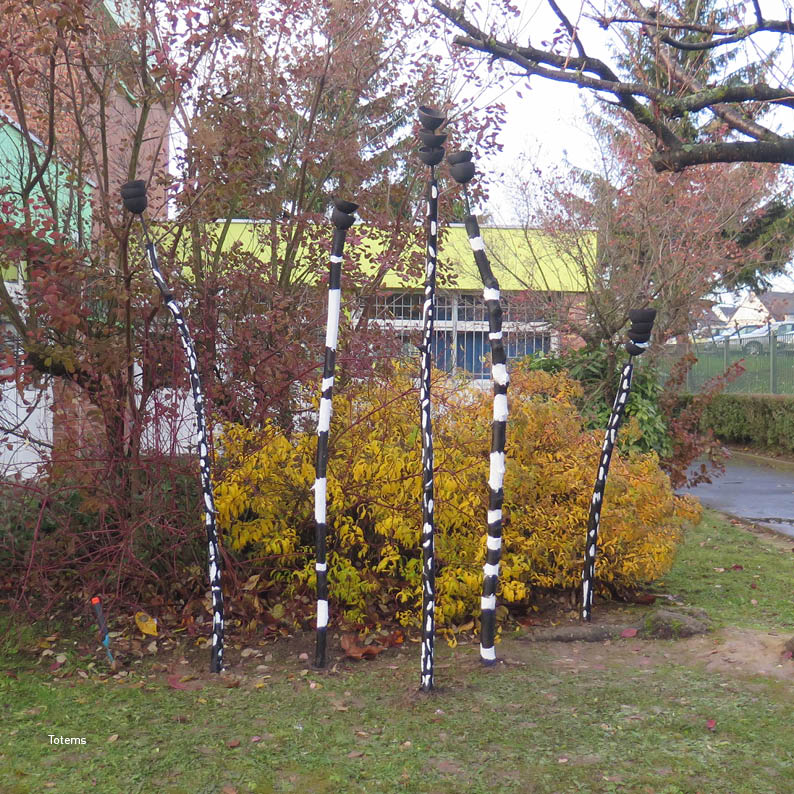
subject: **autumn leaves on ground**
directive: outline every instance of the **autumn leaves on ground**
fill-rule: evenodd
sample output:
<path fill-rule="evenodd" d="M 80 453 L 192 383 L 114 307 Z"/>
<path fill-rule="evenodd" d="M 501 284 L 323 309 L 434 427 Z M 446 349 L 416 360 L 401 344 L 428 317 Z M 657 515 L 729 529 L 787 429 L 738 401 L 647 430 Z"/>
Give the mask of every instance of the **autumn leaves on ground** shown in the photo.
<path fill-rule="evenodd" d="M 113 674 L 86 621 L 65 618 L 6 630 L 3 641 L 0 702 L 5 730 L 0 739 L 0 782 L 8 794 L 48 791 L 149 792 L 450 792 L 788 792 L 794 769 L 794 742 L 789 729 L 794 665 L 784 643 L 794 634 L 794 551 L 790 542 L 707 515 L 700 525 L 687 531 L 671 573 L 655 585 L 656 605 L 599 604 L 595 624 L 639 625 L 658 604 L 706 609 L 714 627 L 710 633 L 679 640 L 641 639 L 641 634 L 597 642 L 527 642 L 533 631 L 576 622 L 563 610 L 538 616 L 533 627 L 506 626 L 498 650 L 501 663 L 494 669 L 481 668 L 472 634 L 460 631 L 456 648 L 439 643 L 436 694 L 418 695 L 418 653 L 412 632 L 375 636 L 368 647 L 350 637 L 334 637 L 328 672 L 310 669 L 311 634 L 262 639 L 245 635 L 230 638 L 227 673 L 218 678 L 207 674 L 207 651 L 178 632 L 144 633 L 155 629 L 140 618 L 117 626 L 112 646 L 123 668 Z M 59 743 L 60 738 L 85 738 L 85 744 Z"/>

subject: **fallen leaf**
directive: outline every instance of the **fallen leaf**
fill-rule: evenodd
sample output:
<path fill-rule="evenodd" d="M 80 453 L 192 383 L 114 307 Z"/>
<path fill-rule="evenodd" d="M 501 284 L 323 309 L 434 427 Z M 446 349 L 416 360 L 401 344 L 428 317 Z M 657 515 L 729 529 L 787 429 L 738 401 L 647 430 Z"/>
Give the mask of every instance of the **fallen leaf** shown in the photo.
<path fill-rule="evenodd" d="M 639 630 L 635 628 L 627 628 L 622 631 L 620 636 L 623 638 L 632 638 L 636 636 Z"/>
<path fill-rule="evenodd" d="M 715 567 L 712 569 L 716 572 L 720 573 L 725 572 L 726 569 L 723 567 Z"/>
<path fill-rule="evenodd" d="M 186 681 L 182 680 L 178 675 L 172 675 L 167 678 L 168 686 L 174 689 L 185 691 L 193 691 L 201 689 L 204 685 L 199 682 L 190 680 Z"/>
<path fill-rule="evenodd" d="M 756 599 L 751 599 L 751 605 L 755 606 L 759 603 L 758 602 Z"/>
<path fill-rule="evenodd" d="M 258 735 L 256 735 L 251 737 L 250 741 L 252 742 L 250 743 L 257 743 L 261 741 L 262 737 Z"/>
<path fill-rule="evenodd" d="M 141 611 L 135 612 L 135 622 L 140 631 L 144 634 L 157 637 L 158 632 L 157 621 L 146 613 Z"/>
<path fill-rule="evenodd" d="M 230 785 L 225 785 L 221 790 L 221 794 L 238 794 L 238 790 L 234 787 Z"/>
<path fill-rule="evenodd" d="M 110 743 L 116 742 L 118 740 L 119 736 L 118 734 L 113 734 L 108 737 L 107 742 Z"/>
<path fill-rule="evenodd" d="M 716 727 L 716 720 L 712 719 L 706 721 L 706 726 L 709 731 L 714 731 Z"/>
<path fill-rule="evenodd" d="M 62 662 L 58 662 L 56 661 L 51 664 L 49 668 L 49 672 L 55 672 L 64 665 L 63 664 Z"/>
<path fill-rule="evenodd" d="M 309 654 L 304 652 L 299 655 L 298 659 L 302 661 L 308 661 L 309 659 Z"/>
<path fill-rule="evenodd" d="M 239 747 L 241 743 L 239 739 L 232 739 L 227 742 L 227 746 L 231 749 L 233 749 Z"/>
<path fill-rule="evenodd" d="M 735 564 L 731 566 L 731 570 L 736 570 L 734 571 L 743 570 L 743 566 L 739 564 Z"/>
<path fill-rule="evenodd" d="M 386 649 L 384 646 L 378 644 L 360 645 L 357 634 L 346 634 L 341 637 L 340 643 L 347 657 L 359 660 L 363 658 L 373 658 Z"/>
<path fill-rule="evenodd" d="M 225 683 L 225 688 L 236 688 L 240 687 L 240 679 L 228 679 Z"/>
<path fill-rule="evenodd" d="M 154 640 L 152 642 L 147 645 L 147 651 L 150 653 L 156 653 L 158 649 L 157 642 L 158 641 Z"/>
<path fill-rule="evenodd" d="M 358 750 L 353 750 L 347 754 L 347 757 L 353 759 L 362 757 L 366 754 L 362 751 Z"/>
<path fill-rule="evenodd" d="M 189 721 L 187 716 L 183 715 L 175 715 L 174 717 L 174 721 L 180 723 L 186 723 Z"/>
<path fill-rule="evenodd" d="M 561 757 L 559 758 L 558 759 L 558 763 L 563 764 L 568 763 L 569 759 L 566 757 Z"/>
<path fill-rule="evenodd" d="M 241 658 L 246 658 L 253 655 L 257 653 L 256 649 L 250 648 L 246 648 L 242 650 L 241 654 Z"/>
<path fill-rule="evenodd" d="M 757 589 L 757 583 L 755 582 L 751 582 L 750 584 L 750 588 L 753 589 Z"/>
<path fill-rule="evenodd" d="M 785 650 L 782 655 L 784 659 L 791 659 L 794 654 L 789 650 Z"/>
<path fill-rule="evenodd" d="M 60 653 L 62 654 L 58 654 L 55 658 L 55 661 L 61 664 L 63 664 L 67 661 L 67 657 L 66 654 Z"/>

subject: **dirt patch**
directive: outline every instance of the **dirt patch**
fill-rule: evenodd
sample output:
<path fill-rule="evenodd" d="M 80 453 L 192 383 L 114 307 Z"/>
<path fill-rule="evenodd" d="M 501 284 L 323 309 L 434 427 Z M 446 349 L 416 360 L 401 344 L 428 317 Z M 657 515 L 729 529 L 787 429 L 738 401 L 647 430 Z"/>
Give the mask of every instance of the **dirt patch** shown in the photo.
<path fill-rule="evenodd" d="M 547 665 L 562 672 L 574 673 L 617 668 L 650 669 L 663 664 L 703 665 L 707 671 L 739 677 L 759 675 L 794 682 L 794 660 L 785 656 L 785 647 L 790 635 L 747 629 L 726 628 L 710 634 L 695 636 L 668 642 L 643 639 L 639 637 L 598 642 L 577 641 L 534 643 L 513 640 L 504 642 L 497 650 L 498 655 L 510 657 Z"/>
<path fill-rule="evenodd" d="M 763 675 L 782 680 L 794 682 L 794 661 L 784 656 L 785 645 L 790 635 L 748 629 L 726 628 L 708 637 L 694 637 L 680 643 L 682 654 L 689 659 L 704 663 L 707 670 L 732 675 Z"/>

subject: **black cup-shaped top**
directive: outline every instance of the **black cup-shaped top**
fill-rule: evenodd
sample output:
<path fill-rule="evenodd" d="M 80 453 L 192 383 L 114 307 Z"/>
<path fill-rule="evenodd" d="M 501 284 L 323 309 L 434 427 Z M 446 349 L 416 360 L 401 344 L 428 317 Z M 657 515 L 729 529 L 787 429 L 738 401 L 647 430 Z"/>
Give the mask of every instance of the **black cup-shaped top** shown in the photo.
<path fill-rule="evenodd" d="M 656 309 L 641 309 L 639 310 L 629 310 L 629 317 L 632 324 L 628 333 L 629 341 L 625 344 L 625 348 L 630 355 L 640 355 L 647 349 L 656 313 Z"/>
<path fill-rule="evenodd" d="M 439 147 L 445 142 L 448 136 L 444 133 L 439 134 L 422 129 L 418 133 L 419 139 L 423 146 L 432 147 Z"/>
<path fill-rule="evenodd" d="M 345 213 L 336 208 L 333 209 L 331 219 L 334 225 L 339 229 L 349 229 L 353 224 L 356 218 L 351 214 Z"/>
<path fill-rule="evenodd" d="M 142 214 L 147 207 L 148 203 L 146 192 L 146 184 L 144 180 L 135 180 L 122 185 L 120 192 L 125 208 L 132 213 L 138 215 Z"/>
<path fill-rule="evenodd" d="M 471 180 L 475 173 L 475 168 L 474 163 L 465 161 L 467 162 L 461 162 L 450 165 L 450 173 L 455 181 L 461 184 L 465 184 Z"/>
<path fill-rule="evenodd" d="M 444 149 L 440 147 L 421 147 L 418 151 L 419 157 L 424 164 L 428 166 L 434 166 L 439 164 L 443 160 L 444 154 Z"/>
<path fill-rule="evenodd" d="M 441 112 L 433 108 L 426 106 L 418 106 L 418 115 L 421 125 L 427 130 L 434 131 L 443 124 L 446 118 Z"/>
<path fill-rule="evenodd" d="M 353 202 L 337 198 L 334 197 L 332 200 L 335 208 L 342 212 L 346 214 L 351 214 L 355 212 L 358 208 L 357 204 Z"/>
<path fill-rule="evenodd" d="M 455 165 L 459 163 L 470 162 L 472 159 L 472 153 L 469 151 L 456 151 L 454 152 L 450 152 L 447 156 L 447 160 L 450 165 Z"/>
<path fill-rule="evenodd" d="M 629 338 L 636 342 L 644 342 L 649 341 L 656 314 L 656 309 L 629 310 L 629 317 L 631 321 L 631 327 L 629 333 Z"/>

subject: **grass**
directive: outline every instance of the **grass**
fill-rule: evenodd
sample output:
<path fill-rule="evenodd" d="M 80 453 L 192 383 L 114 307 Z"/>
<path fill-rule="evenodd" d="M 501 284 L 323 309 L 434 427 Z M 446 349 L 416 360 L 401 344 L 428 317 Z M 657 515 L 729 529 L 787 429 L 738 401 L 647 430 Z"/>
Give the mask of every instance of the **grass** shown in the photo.
<path fill-rule="evenodd" d="M 164 675 L 143 668 L 121 680 L 78 672 L 86 663 L 70 651 L 73 674 L 60 679 L 9 654 L 0 659 L 0 669 L 11 669 L 16 678 L 0 673 L 0 790 L 5 794 L 96 792 L 100 794 L 229 794 L 285 792 L 459 793 L 648 792 L 655 794 L 790 792 L 794 771 L 794 741 L 789 726 L 794 696 L 789 682 L 766 676 L 717 673 L 685 654 L 686 642 L 625 640 L 609 644 L 533 644 L 510 636 L 497 649 L 505 663 L 493 669 L 481 669 L 474 644 L 437 648 L 437 692 L 430 697 L 418 695 L 418 645 L 390 651 L 372 662 L 342 664 L 336 675 L 307 672 L 293 650 L 268 665 L 267 677 L 247 673 L 235 689 L 204 676 L 197 691 L 173 690 Z M 793 621 L 791 551 L 708 514 L 701 527 L 691 530 L 662 589 L 707 610 L 723 625 L 789 630 Z M 86 738 L 86 745 L 50 745 L 47 734 Z M 719 636 L 699 641 L 718 649 Z M 752 606 L 744 591 L 749 590 L 760 603 Z"/>
<path fill-rule="evenodd" d="M 674 568 L 655 588 L 674 594 L 685 602 L 705 608 L 717 625 L 794 631 L 794 540 L 771 533 L 751 533 L 729 522 L 713 511 L 705 511 L 703 520 L 688 532 L 686 541 L 679 549 Z"/>

